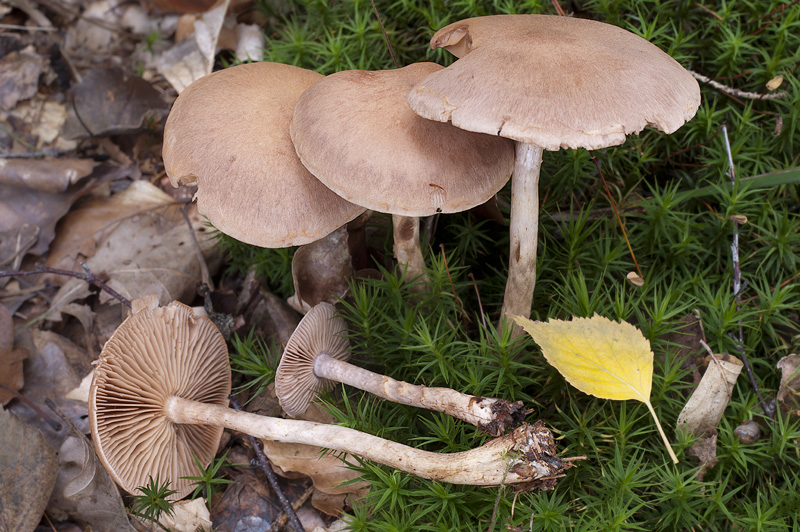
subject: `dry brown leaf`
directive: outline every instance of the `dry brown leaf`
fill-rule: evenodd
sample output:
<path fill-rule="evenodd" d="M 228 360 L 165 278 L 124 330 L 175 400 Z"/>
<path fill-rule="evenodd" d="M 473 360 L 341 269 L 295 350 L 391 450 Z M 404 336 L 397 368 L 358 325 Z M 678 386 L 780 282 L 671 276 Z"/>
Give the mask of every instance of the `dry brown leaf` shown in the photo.
<path fill-rule="evenodd" d="M 15 107 L 19 101 L 31 98 L 37 93 L 39 80 L 44 64 L 44 59 L 34 51 L 32 45 L 22 50 L 10 52 L 0 59 L 0 110 L 8 111 Z"/>
<path fill-rule="evenodd" d="M 342 484 L 359 478 L 360 474 L 348 468 L 343 461 L 332 453 L 322 454 L 322 449 L 316 446 L 268 441 L 261 441 L 264 445 L 264 451 L 273 466 L 280 469 L 279 474 L 292 472 L 310 476 L 316 488 L 321 491 L 332 494 L 354 493 L 367 488 L 369 484 L 364 481 L 346 484 Z"/>
<path fill-rule="evenodd" d="M 696 443 L 687 449 L 687 454 L 696 457 L 700 463 L 700 469 L 697 474 L 698 481 L 702 481 L 706 470 L 714 467 L 718 461 L 716 454 L 717 432 L 715 429 L 709 428 L 697 439 Z"/>
<path fill-rule="evenodd" d="M 84 351 L 64 338 L 52 332 L 37 330 L 32 331 L 35 347 L 24 367 L 25 385 L 22 390 L 26 397 L 42 409 L 46 410 L 45 398 L 51 399 L 66 416 L 82 431 L 89 433 L 87 403 L 65 399 L 66 394 L 80 385 L 82 377 L 91 370 L 91 359 Z M 15 401 L 10 408 L 17 416 L 31 426 L 40 430 L 54 449 L 58 449 L 69 435 L 68 431 L 64 430 L 56 432 L 35 412 L 22 402 Z"/>
<path fill-rule="evenodd" d="M 63 135 L 69 139 L 129 134 L 141 131 L 152 121 L 157 121 L 166 115 L 169 105 L 152 85 L 140 77 L 126 74 L 118 68 L 110 68 L 89 71 L 80 83 L 74 85 L 70 90 L 71 103 L 63 130 Z"/>
<path fill-rule="evenodd" d="M 715 430 L 730 400 L 734 385 L 743 367 L 742 363 L 738 358 L 725 354 L 716 354 L 714 358 L 707 357 L 708 366 L 701 381 L 678 416 L 677 429 L 683 431 L 687 431 L 698 436 L 710 428 Z"/>
<path fill-rule="evenodd" d="M 797 412 L 800 408 L 800 355 L 796 354 L 791 354 L 780 359 L 776 366 L 782 371 L 780 386 L 777 396 L 778 401 L 786 411 Z"/>
<path fill-rule="evenodd" d="M 53 172 L 52 180 L 48 185 L 44 185 L 38 180 L 31 180 L 35 187 L 9 185 L 5 182 L 19 181 L 13 174 L 18 173 L 23 175 L 22 182 L 28 182 L 24 177 L 26 164 L 32 161 L 17 161 L 13 164 L 4 163 L 0 159 L 0 172 L 6 175 L 0 188 L 0 233 L 13 232 L 3 240 L 9 239 L 15 240 L 24 226 L 30 226 L 27 232 L 31 232 L 30 227 L 38 228 L 38 237 L 34 243 L 17 251 L 16 257 L 25 252 L 40 255 L 46 252 L 55 235 L 55 225 L 69 210 L 72 203 L 99 182 L 125 176 L 129 169 L 113 168 L 103 165 L 94 168 L 92 173 L 80 180 L 77 176 L 82 175 L 86 163 L 76 161 L 74 165 L 63 165 L 47 161 L 31 166 L 33 173 L 44 173 Z M 39 190 L 43 187 L 52 187 L 55 191 Z M 12 247 L 19 242 L 10 242 Z M 4 262 L 10 260 L 4 257 Z"/>
<path fill-rule="evenodd" d="M 22 348 L 14 349 L 15 339 L 15 331 L 11 315 L 4 305 L 0 305 L 0 384 L 14 391 L 18 391 L 24 386 L 23 361 L 29 354 L 27 350 Z M 14 397 L 13 393 L 0 388 L 0 405 L 5 405 Z"/>
<path fill-rule="evenodd" d="M 10 160 L 0 159 L 0 184 L 19 187 L 51 193 L 57 193 L 66 191 L 68 187 L 75 184 L 83 178 L 89 176 L 96 165 L 94 161 L 87 159 L 60 158 L 56 159 L 31 160 L 27 159 Z"/>
<path fill-rule="evenodd" d="M 195 30 L 192 36 L 177 44 L 160 55 L 156 61 L 158 70 L 175 89 L 179 93 L 194 81 L 211 73 L 213 66 L 217 43 L 230 0 L 223 0 L 221 4 L 207 12 L 194 25 Z"/>
<path fill-rule="evenodd" d="M 174 532 L 210 532 L 212 529 L 212 524 L 206 501 L 203 497 L 187 501 L 180 501 L 173 504 L 173 514 L 169 515 L 163 514 L 159 521 L 166 528 Z"/>
<path fill-rule="evenodd" d="M 348 243 L 348 235 L 346 227 L 341 227 L 324 238 L 298 248 L 292 260 L 292 276 L 296 294 L 289 300 L 289 304 L 299 312 L 304 314 L 313 307 L 322 302 L 336 303 L 339 297 L 343 297 L 348 289 L 348 282 L 354 275 Z"/>
<path fill-rule="evenodd" d="M 315 489 L 311 499 L 312 505 L 321 512 L 327 515 L 335 517 L 339 517 L 343 511 L 351 494 L 329 494 L 316 489 Z"/>
<path fill-rule="evenodd" d="M 48 514 L 60 521 L 73 520 L 94 531 L 101 532 L 134 532 L 128 521 L 124 505 L 117 488 L 99 461 L 92 444 L 81 434 L 80 437 L 71 436 L 66 439 L 59 449 L 59 457 L 61 464 L 53 493 L 47 508 Z"/>
<path fill-rule="evenodd" d="M 136 181 L 126 190 L 107 199 L 99 199 L 89 202 L 66 217 L 48 262 L 49 266 L 80 271 L 79 262 L 85 262 L 95 274 L 106 273 L 110 279 L 107 284 L 129 299 L 152 293 L 157 294 L 162 305 L 174 300 L 187 301 L 193 300 L 195 288 L 201 281 L 201 268 L 192 234 L 181 212 L 182 204 L 173 203 L 172 198 L 146 181 Z M 221 260 L 221 251 L 193 204 L 187 210 L 193 229 L 212 275 Z M 52 308 L 58 310 L 87 294 L 86 283 L 77 279 L 68 279 L 55 297 Z M 104 292 L 100 301 L 111 299 Z M 58 319 L 55 313 L 48 319 Z"/>
<path fill-rule="evenodd" d="M 57 459 L 55 453 L 40 432 L 24 423 L 8 411 L 0 408 L 0 521 L 8 531 L 31 531 L 35 529 L 42 516 L 53 488 L 58 470 Z"/>

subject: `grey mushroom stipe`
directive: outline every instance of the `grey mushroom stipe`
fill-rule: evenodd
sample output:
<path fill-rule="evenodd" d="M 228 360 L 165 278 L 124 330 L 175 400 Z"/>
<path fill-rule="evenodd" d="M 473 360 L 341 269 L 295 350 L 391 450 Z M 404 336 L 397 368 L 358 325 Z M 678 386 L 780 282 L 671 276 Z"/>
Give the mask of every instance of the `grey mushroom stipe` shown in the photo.
<path fill-rule="evenodd" d="M 524 424 L 513 431 L 472 450 L 455 453 L 436 453 L 416 449 L 348 428 L 311 422 L 267 417 L 227 408 L 227 396 L 230 391 L 230 371 L 225 340 L 208 319 L 194 316 L 190 308 L 176 302 L 160 308 L 154 296 L 134 302 L 134 313 L 118 328 L 101 353 L 90 392 L 89 412 L 92 435 L 100 460 L 113 479 L 126 491 L 133 493 L 151 477 L 166 481 L 177 491 L 172 500 L 184 497 L 193 487 L 182 477 L 196 474 L 195 455 L 205 467 L 216 454 L 223 427 L 267 440 L 313 445 L 354 455 L 428 479 L 457 484 L 488 486 L 511 484 L 526 489 L 551 488 L 564 470 L 572 466 L 574 460 L 558 457 L 553 435 L 541 422 L 532 425 Z"/>
<path fill-rule="evenodd" d="M 670 134 L 693 117 L 700 103 L 699 86 L 690 73 L 671 57 L 643 38 L 615 26 L 585 19 L 547 15 L 496 15 L 463 20 L 446 26 L 435 33 L 430 48 L 445 48 L 459 58 L 451 66 L 429 75 L 414 87 L 408 97 L 409 106 L 421 116 L 434 121 L 445 122 L 466 130 L 500 136 L 517 141 L 515 169 L 512 175 L 509 271 L 501 315 L 500 327 L 506 317 L 515 315 L 529 317 L 534 292 L 538 227 L 538 183 L 543 150 L 570 148 L 598 149 L 623 143 L 627 136 L 651 126 Z M 522 335 L 521 327 L 514 325 L 514 336 Z"/>
<path fill-rule="evenodd" d="M 331 388 L 336 381 L 368 392 L 389 401 L 445 413 L 478 427 L 487 434 L 498 436 L 521 423 L 526 415 L 522 401 L 512 402 L 503 399 L 472 396 L 447 388 L 411 384 L 369 371 L 346 362 L 350 355 L 349 342 L 345 336 L 345 321 L 337 315 L 335 307 L 328 303 L 320 303 L 311 309 L 301 321 L 287 343 L 278 368 L 275 381 L 275 390 L 281 406 L 292 417 L 301 416 L 321 391 Z"/>

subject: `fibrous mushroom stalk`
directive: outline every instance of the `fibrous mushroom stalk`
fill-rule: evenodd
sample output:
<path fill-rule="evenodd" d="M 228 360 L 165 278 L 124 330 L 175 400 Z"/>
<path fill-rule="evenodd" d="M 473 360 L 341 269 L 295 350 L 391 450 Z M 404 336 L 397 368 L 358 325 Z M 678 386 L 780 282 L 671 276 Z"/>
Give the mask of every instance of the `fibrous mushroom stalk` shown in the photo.
<path fill-rule="evenodd" d="M 359 456 L 426 479 L 458 484 L 486 486 L 513 484 L 523 487 L 550 487 L 553 478 L 571 466 L 571 461 L 558 459 L 555 443 L 551 433 L 540 421 L 533 425 L 524 424 L 508 434 L 469 451 L 454 453 L 435 453 L 414 448 L 345 427 L 304 421 L 265 417 L 216 405 L 203 403 L 172 396 L 166 401 L 165 414 L 172 423 L 221 426 L 267 440 L 314 445 Z"/>
<path fill-rule="evenodd" d="M 288 415 L 295 417 L 302 415 L 321 390 L 330 389 L 334 382 L 340 382 L 374 394 L 384 399 L 416 407 L 442 412 L 477 426 L 489 434 L 498 436 L 521 423 L 526 414 L 521 401 L 512 403 L 506 400 L 485 398 L 464 394 L 448 388 L 432 388 L 403 382 L 359 368 L 346 362 L 351 354 L 344 320 L 338 315 L 333 305 L 323 302 L 312 308 L 300 322 L 286 345 L 275 379 L 275 391 L 281 406 Z"/>
<path fill-rule="evenodd" d="M 510 241 L 509 270 L 499 326 L 502 331 L 504 320 L 511 321 L 509 316 L 521 316 L 529 319 L 535 285 L 538 231 L 539 196 L 538 185 L 543 153 L 542 148 L 529 144 L 518 142 L 516 146 L 516 157 L 511 190 Z M 523 332 L 519 325 L 513 324 L 513 337 L 521 336 Z"/>
<path fill-rule="evenodd" d="M 405 269 L 405 278 L 409 280 L 418 279 L 422 284 L 416 285 L 420 291 L 424 291 L 429 281 L 426 271 L 426 266 L 420 243 L 420 237 L 419 218 L 399 215 L 392 215 L 394 247 L 394 254 L 400 269 Z"/>
<path fill-rule="evenodd" d="M 331 357 L 326 354 L 319 354 L 314 361 L 314 372 L 317 377 L 347 384 L 373 394 L 390 401 L 445 413 L 478 427 L 486 433 L 495 436 L 500 436 L 509 428 L 521 423 L 525 414 L 522 401 L 512 402 L 503 399 L 472 396 L 447 388 L 411 384 L 378 374 Z"/>

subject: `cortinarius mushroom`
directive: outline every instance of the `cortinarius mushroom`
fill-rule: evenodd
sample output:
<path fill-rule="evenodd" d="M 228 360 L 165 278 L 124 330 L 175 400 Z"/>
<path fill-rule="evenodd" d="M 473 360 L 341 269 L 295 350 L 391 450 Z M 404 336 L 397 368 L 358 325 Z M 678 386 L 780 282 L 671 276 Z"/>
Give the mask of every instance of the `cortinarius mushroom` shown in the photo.
<path fill-rule="evenodd" d="M 180 477 L 196 474 L 193 454 L 205 465 L 214 457 L 223 427 L 268 440 L 309 444 L 356 455 L 424 478 L 459 484 L 482 485 L 519 484 L 551 488 L 560 473 L 571 466 L 570 459 L 559 459 L 551 432 L 539 422 L 533 425 L 524 424 L 512 432 L 472 450 L 458 453 L 433 453 L 409 447 L 348 428 L 303 421 L 265 417 L 225 407 L 231 380 L 226 345 L 221 335 L 207 318 L 194 317 L 190 308 L 176 302 L 158 309 L 156 298 L 134 303 L 134 313 L 118 328 L 101 353 L 90 392 L 89 412 L 93 439 L 100 459 L 114 480 L 130 493 L 153 477 L 168 481 L 177 492 L 170 498 L 177 499 L 187 494 L 191 487 Z"/>
<path fill-rule="evenodd" d="M 486 202 L 509 180 L 514 164 L 513 143 L 503 138 L 469 132 L 421 118 L 410 109 L 406 101 L 408 92 L 423 78 L 444 68 L 432 63 L 418 63 L 394 70 L 380 71 L 344 71 L 329 75 L 312 86 L 297 100 L 291 125 L 291 134 L 297 154 L 308 170 L 329 188 L 348 201 L 372 210 L 393 215 L 395 255 L 400 264 L 407 264 L 409 278 L 424 274 L 424 263 L 419 243 L 419 216 L 463 211 Z"/>
<path fill-rule="evenodd" d="M 700 102 L 699 86 L 690 73 L 668 55 L 646 40 L 618 27 L 590 20 L 546 15 L 499 15 L 467 19 L 441 28 L 431 39 L 431 48 L 443 47 L 460 58 L 447 68 L 431 74 L 414 87 L 407 101 L 415 112 L 428 119 L 451 123 L 460 128 L 509 138 L 517 141 L 516 160 L 512 185 L 509 270 L 500 324 L 508 314 L 529 317 L 534 290 L 538 225 L 538 182 L 543 150 L 574 148 L 596 149 L 623 143 L 627 134 L 640 132 L 647 124 L 670 134 L 694 116 Z M 515 325 L 515 335 L 522 329 Z"/>
<path fill-rule="evenodd" d="M 319 393 L 333 386 L 334 382 L 340 382 L 371 393 L 389 401 L 442 412 L 467 422 L 494 436 L 500 436 L 508 429 L 521 423 L 525 415 L 522 400 L 512 403 L 502 399 L 471 396 L 446 388 L 410 384 L 360 368 L 346 362 L 350 355 L 349 342 L 344 335 L 346 327 L 343 319 L 336 315 L 335 307 L 327 303 L 320 303 L 311 309 L 300 322 L 287 343 L 276 374 L 275 390 L 282 408 L 292 417 L 301 416 Z"/>
<path fill-rule="evenodd" d="M 198 210 L 220 231 L 246 243 L 272 248 L 300 245 L 318 240 L 362 213 L 365 209 L 344 200 L 328 189 L 306 170 L 297 157 L 289 133 L 289 126 L 295 104 L 304 90 L 324 76 L 295 66 L 273 63 L 251 63 L 232 67 L 201 78 L 186 88 L 176 100 L 165 125 L 163 153 L 165 169 L 173 185 L 197 183 Z"/>

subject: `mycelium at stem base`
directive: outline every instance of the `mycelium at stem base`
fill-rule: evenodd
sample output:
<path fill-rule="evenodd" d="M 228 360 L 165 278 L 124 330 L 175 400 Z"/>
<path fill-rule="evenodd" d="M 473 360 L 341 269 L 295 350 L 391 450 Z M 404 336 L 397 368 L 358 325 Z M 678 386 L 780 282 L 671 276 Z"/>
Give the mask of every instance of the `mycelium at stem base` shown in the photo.
<path fill-rule="evenodd" d="M 533 425 L 524 424 L 508 434 L 469 451 L 454 453 L 435 453 L 414 448 L 344 427 L 304 421 L 265 417 L 216 405 L 197 402 L 173 396 L 166 401 L 165 414 L 171 423 L 221 426 L 267 440 L 313 445 L 355 455 L 426 479 L 458 484 L 489 486 L 508 484 L 523 487 L 550 487 L 549 481 L 571 466 L 571 461 L 558 459 L 552 434 L 540 422 Z"/>
<path fill-rule="evenodd" d="M 522 316 L 529 319 L 532 304 L 536 275 L 539 199 L 538 186 L 543 153 L 543 149 L 534 145 L 517 142 L 516 147 L 516 157 L 511 189 L 510 239 L 509 270 L 502 309 L 498 326 L 501 332 L 505 321 L 513 327 L 512 336 L 517 337 L 523 334 L 522 328 L 510 320 L 509 316 Z"/>

